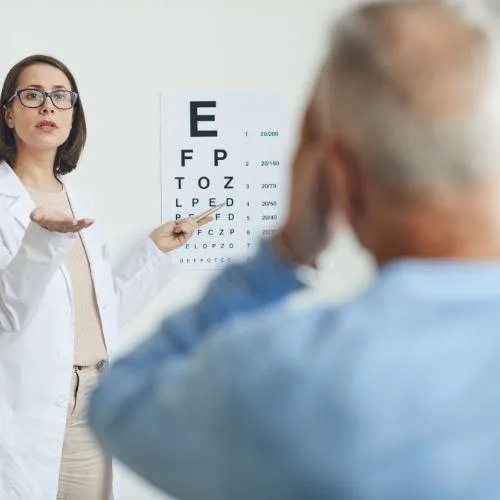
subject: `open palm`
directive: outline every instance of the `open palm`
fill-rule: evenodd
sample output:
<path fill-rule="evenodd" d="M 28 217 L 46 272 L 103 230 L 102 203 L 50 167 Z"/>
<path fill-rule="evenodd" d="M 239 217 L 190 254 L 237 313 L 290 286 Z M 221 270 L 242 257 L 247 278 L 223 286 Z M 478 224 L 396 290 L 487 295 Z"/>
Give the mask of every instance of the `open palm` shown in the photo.
<path fill-rule="evenodd" d="M 49 231 L 64 233 L 77 232 L 90 226 L 95 222 L 90 218 L 76 219 L 67 214 L 51 209 L 38 207 L 30 215 L 30 219 L 45 229 Z"/>

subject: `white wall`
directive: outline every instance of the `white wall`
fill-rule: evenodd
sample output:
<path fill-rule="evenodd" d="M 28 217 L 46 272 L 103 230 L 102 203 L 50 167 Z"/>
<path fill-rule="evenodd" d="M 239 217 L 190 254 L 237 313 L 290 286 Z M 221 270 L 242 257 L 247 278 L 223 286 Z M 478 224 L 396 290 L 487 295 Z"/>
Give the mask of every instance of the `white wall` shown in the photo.
<path fill-rule="evenodd" d="M 78 171 L 73 175 L 94 200 L 114 259 L 119 262 L 130 250 L 132 243 L 160 223 L 160 205 L 159 92 L 173 90 L 281 90 L 286 92 L 288 120 L 296 126 L 327 36 L 327 27 L 332 17 L 348 0 L 85 0 L 21 0 L 0 0 L 0 15 L 2 26 L 2 49 L 0 59 L 0 79 L 18 59 L 33 53 L 46 53 L 57 57 L 67 64 L 76 76 L 86 112 L 89 132 L 87 146 Z M 362 287 L 370 277 L 371 267 L 347 233 L 342 233 L 325 258 L 326 270 L 314 289 L 313 298 L 343 299 Z M 211 274 L 190 272 L 180 275 L 170 288 L 123 332 L 123 347 L 129 346 L 150 331 L 159 317 L 192 300 L 201 292 Z M 124 500 L 152 500 L 165 498 L 128 473 L 124 487 Z"/>

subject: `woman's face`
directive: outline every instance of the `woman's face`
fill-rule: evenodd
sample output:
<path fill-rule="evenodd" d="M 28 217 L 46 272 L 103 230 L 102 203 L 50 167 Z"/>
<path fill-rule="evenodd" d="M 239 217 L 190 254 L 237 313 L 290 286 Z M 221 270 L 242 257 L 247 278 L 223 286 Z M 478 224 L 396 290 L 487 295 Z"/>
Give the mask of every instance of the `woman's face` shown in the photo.
<path fill-rule="evenodd" d="M 73 115 L 73 108 L 67 109 L 58 109 L 48 96 L 41 107 L 27 107 L 22 104 L 19 97 L 15 97 L 11 104 L 5 111 L 6 124 L 13 130 L 16 140 L 17 150 L 27 149 L 37 151 L 51 151 L 55 153 L 58 147 L 66 141 L 71 131 Z M 47 64 L 34 64 L 24 69 L 19 76 L 16 91 L 24 89 L 42 90 L 48 92 L 62 90 L 71 91 L 71 85 L 65 74 L 57 68 Z M 32 105 L 38 103 L 36 93 L 24 92 L 23 97 L 23 102 Z M 67 94 L 61 93 L 52 97 L 60 107 Z"/>

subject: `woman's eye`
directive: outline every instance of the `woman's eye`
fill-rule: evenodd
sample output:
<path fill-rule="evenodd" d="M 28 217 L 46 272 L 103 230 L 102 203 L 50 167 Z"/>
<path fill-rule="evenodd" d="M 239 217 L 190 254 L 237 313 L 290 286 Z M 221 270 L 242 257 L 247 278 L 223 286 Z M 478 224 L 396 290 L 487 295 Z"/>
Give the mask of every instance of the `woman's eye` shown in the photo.
<path fill-rule="evenodd" d="M 65 102 L 69 100 L 69 93 L 65 92 L 58 92 L 52 95 L 54 99 L 60 102 Z"/>

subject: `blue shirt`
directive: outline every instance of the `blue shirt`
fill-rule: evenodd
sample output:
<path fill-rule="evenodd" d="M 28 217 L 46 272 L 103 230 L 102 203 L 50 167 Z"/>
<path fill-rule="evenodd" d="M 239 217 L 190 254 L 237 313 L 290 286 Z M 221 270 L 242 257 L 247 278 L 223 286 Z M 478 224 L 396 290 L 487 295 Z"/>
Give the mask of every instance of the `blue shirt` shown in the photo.
<path fill-rule="evenodd" d="M 383 267 L 377 279 L 363 295 L 343 307 L 296 310 L 284 298 L 301 287 L 293 269 L 278 261 L 270 246 L 265 242 L 252 262 L 228 267 L 211 285 L 200 301 L 165 320 L 158 332 L 133 352 L 115 363 L 92 396 L 89 413 L 89 422 L 103 448 L 163 490 L 183 500 L 338 500 L 498 500 L 500 496 L 500 263 L 486 262 L 401 260 Z"/>

